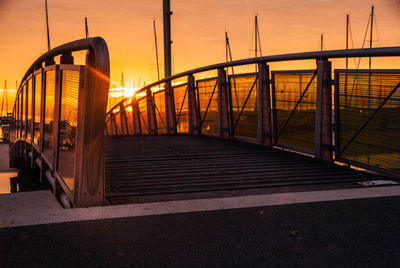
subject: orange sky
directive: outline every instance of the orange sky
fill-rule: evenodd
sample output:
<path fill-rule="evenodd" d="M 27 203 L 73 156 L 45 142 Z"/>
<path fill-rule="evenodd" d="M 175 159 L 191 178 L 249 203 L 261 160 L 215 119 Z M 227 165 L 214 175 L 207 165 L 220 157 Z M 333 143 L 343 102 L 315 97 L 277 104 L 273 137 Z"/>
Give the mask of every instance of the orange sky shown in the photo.
<path fill-rule="evenodd" d="M 234 59 L 247 58 L 251 56 L 254 15 L 258 13 L 263 54 L 276 54 L 319 50 L 320 34 L 324 31 L 325 41 L 325 49 L 341 49 L 345 47 L 345 13 L 351 13 L 351 24 L 355 47 L 361 47 L 371 5 L 375 4 L 376 24 L 374 46 L 400 46 L 400 0 L 382 0 L 378 1 L 362 0 L 220 0 L 171 0 L 171 7 L 174 13 L 172 17 L 172 30 L 174 65 L 175 73 L 225 60 L 225 48 L 224 31 L 228 30 Z M 160 57 L 162 60 L 162 0 L 105 0 L 101 1 L 89 0 L 72 1 L 68 0 L 48 0 L 51 38 L 52 47 L 84 37 L 84 16 L 88 16 L 90 36 L 101 36 L 108 42 L 111 62 L 111 78 L 119 83 L 122 71 L 127 85 L 138 84 L 138 80 L 149 82 L 156 80 L 155 54 L 152 23 L 154 17 L 157 21 Z M 0 0 L 0 88 L 4 83 L 4 79 L 9 80 L 9 87 L 15 87 L 15 79 L 19 80 L 34 60 L 47 50 L 45 29 L 44 0 Z M 392 61 L 398 67 L 400 60 Z"/>

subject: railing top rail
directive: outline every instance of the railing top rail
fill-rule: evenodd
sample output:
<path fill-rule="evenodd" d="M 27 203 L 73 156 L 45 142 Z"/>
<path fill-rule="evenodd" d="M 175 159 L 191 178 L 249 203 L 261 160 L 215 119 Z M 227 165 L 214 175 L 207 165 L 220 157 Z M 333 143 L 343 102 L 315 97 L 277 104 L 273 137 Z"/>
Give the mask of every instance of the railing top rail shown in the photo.
<path fill-rule="evenodd" d="M 374 48 L 352 49 L 307 52 L 275 55 L 254 58 L 250 58 L 215 64 L 202 67 L 186 71 L 160 80 L 146 86 L 137 91 L 136 93 L 140 93 L 148 89 L 169 81 L 189 75 L 221 68 L 225 68 L 233 66 L 239 66 L 243 65 L 267 62 L 287 61 L 298 60 L 326 59 L 341 58 L 368 57 L 379 57 L 400 56 L 400 46 L 395 47 L 384 47 Z M 123 99 L 109 110 L 107 114 L 111 113 L 113 109 L 121 104 L 126 99 Z"/>
<path fill-rule="evenodd" d="M 94 53 L 93 57 L 89 57 L 95 62 L 92 62 L 93 67 L 102 74 L 109 75 L 109 63 L 108 50 L 107 45 L 104 39 L 100 37 L 92 37 L 90 38 L 80 39 L 61 45 L 50 50 L 45 53 L 35 60 L 31 66 L 29 67 L 20 83 L 19 88 L 20 88 L 22 84 L 28 77 L 32 73 L 41 66 L 43 62 L 47 60 L 66 53 L 89 49 L 90 53 Z"/>

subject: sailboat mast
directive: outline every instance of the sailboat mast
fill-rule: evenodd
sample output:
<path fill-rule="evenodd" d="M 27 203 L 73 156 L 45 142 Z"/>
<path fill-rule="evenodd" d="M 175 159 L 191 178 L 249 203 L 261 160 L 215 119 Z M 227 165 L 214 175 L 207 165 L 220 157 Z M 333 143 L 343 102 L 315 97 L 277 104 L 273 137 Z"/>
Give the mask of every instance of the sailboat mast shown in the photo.
<path fill-rule="evenodd" d="M 230 44 L 228 34 L 229 33 L 225 32 L 226 48 L 226 62 L 231 61 L 233 61 L 232 56 Z M 234 67 L 232 65 L 231 67 L 233 79 L 233 87 L 235 95 L 236 101 L 236 107 L 239 107 L 238 97 L 237 93 L 235 77 L 234 71 Z"/>
<path fill-rule="evenodd" d="M 85 15 L 85 33 L 86 39 L 89 38 L 88 27 L 87 17 Z"/>
<path fill-rule="evenodd" d="M 45 4 L 46 18 L 47 33 L 47 37 L 48 49 L 49 50 L 51 49 L 50 42 L 49 27 L 48 17 L 48 13 L 47 0 L 45 0 Z"/>
<path fill-rule="evenodd" d="M 372 48 L 373 36 L 373 29 L 374 13 L 374 6 L 372 6 L 371 9 L 371 20 L 370 35 L 370 48 Z M 371 69 L 372 62 L 371 61 L 371 57 L 369 57 L 369 69 Z"/>
<path fill-rule="evenodd" d="M 5 93 L 7 85 L 7 84 L 6 80 L 4 86 L 3 91 L 3 95 L 1 108 L 1 112 L 0 116 L 3 116 L 3 109 L 4 103 Z"/>
<path fill-rule="evenodd" d="M 321 46 L 320 50 L 323 51 L 323 45 L 324 39 L 324 35 L 325 34 L 321 33 L 321 37 L 319 38 L 321 38 L 320 42 Z"/>
<path fill-rule="evenodd" d="M 255 57 L 257 57 L 258 49 L 258 30 L 257 32 L 258 28 L 258 22 L 257 15 L 255 15 Z"/>
<path fill-rule="evenodd" d="M 227 32 L 225 30 L 225 39 L 226 53 L 226 61 L 227 63 L 229 59 L 228 52 L 229 41 Z"/>
<path fill-rule="evenodd" d="M 258 35 L 259 37 L 258 30 L 258 21 L 257 14 L 254 18 L 254 35 L 255 43 L 254 41 L 255 50 L 254 48 L 255 53 L 255 57 L 257 58 L 258 52 Z"/>
<path fill-rule="evenodd" d="M 7 85 L 7 80 L 5 80 L 5 95 L 6 109 L 6 116 L 8 116 L 8 100 Z"/>
<path fill-rule="evenodd" d="M 154 37 L 155 43 L 156 56 L 157 72 L 158 82 L 160 79 L 159 62 L 158 55 L 158 45 L 156 31 L 156 27 L 155 20 L 153 20 Z"/>
<path fill-rule="evenodd" d="M 346 50 L 348 50 L 349 38 L 349 14 L 347 14 L 346 19 Z M 348 57 L 346 57 L 346 71 L 348 68 Z"/>

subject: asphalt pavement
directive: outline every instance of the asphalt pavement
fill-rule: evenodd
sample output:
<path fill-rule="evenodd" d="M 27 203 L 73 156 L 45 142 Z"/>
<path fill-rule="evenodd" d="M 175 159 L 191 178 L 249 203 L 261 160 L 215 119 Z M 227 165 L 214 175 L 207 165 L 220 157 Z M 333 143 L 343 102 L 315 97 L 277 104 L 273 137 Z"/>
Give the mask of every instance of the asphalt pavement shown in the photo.
<path fill-rule="evenodd" d="M 400 197 L 388 197 L 335 201 L 210 211 L 96 220 L 0 229 L 0 262 L 3 267 L 400 267 Z"/>

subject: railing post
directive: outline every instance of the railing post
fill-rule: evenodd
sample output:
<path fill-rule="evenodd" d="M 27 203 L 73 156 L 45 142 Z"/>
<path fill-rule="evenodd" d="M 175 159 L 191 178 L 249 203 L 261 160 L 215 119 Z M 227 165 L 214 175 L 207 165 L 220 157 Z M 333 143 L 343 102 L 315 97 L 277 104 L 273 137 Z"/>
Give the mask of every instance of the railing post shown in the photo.
<path fill-rule="evenodd" d="M 272 146 L 272 135 L 271 110 L 270 92 L 269 73 L 269 66 L 264 63 L 258 63 L 258 74 L 259 90 L 258 94 L 259 98 L 258 103 L 258 143 L 268 146 Z"/>
<path fill-rule="evenodd" d="M 197 105 L 195 87 L 195 80 L 193 74 L 192 74 L 188 76 L 188 84 L 187 82 L 188 90 L 188 100 L 189 120 L 189 133 L 192 135 L 199 135 L 200 133 L 200 127 L 199 108 Z"/>
<path fill-rule="evenodd" d="M 331 66 L 331 62 L 325 59 L 320 59 L 322 60 L 317 60 L 317 93 L 316 108 L 315 131 L 315 157 L 327 161 L 332 161 L 332 149 L 333 151 L 332 142 L 332 111 Z"/>
<path fill-rule="evenodd" d="M 228 91 L 227 83 L 226 72 L 223 68 L 219 68 L 218 71 L 218 133 L 220 137 L 225 138 L 229 138 L 230 135 L 229 124 L 228 96 L 227 89 Z"/>
<path fill-rule="evenodd" d="M 141 128 L 141 124 L 140 119 L 138 102 L 136 97 L 135 94 L 132 98 L 132 107 L 133 127 L 133 131 L 134 135 L 138 135 L 142 133 Z"/>
<path fill-rule="evenodd" d="M 109 87 L 109 77 L 110 73 L 108 48 L 103 40 L 94 39 L 92 47 L 89 51 L 87 58 L 87 66 L 85 72 L 84 87 L 79 92 L 78 124 L 76 137 L 75 182 L 75 186 L 73 196 L 73 203 L 75 207 L 99 206 L 104 204 L 104 199 L 105 195 L 104 190 L 105 181 L 104 177 L 104 131 Z"/>
<path fill-rule="evenodd" d="M 127 124 L 126 113 L 124 105 L 121 102 L 120 107 L 120 115 L 121 125 L 121 129 L 122 135 L 128 135 L 128 129 Z"/>
<path fill-rule="evenodd" d="M 172 88 L 171 81 L 167 81 L 165 84 L 165 105 L 166 113 L 167 129 L 167 133 L 170 134 L 176 134 L 177 131 L 176 126 L 176 120 L 174 102 L 174 97 Z"/>
<path fill-rule="evenodd" d="M 157 134 L 157 125 L 156 120 L 155 107 L 153 99 L 152 92 L 150 88 L 149 87 L 146 91 L 146 98 L 147 110 L 148 124 L 149 130 L 149 134 Z"/>

